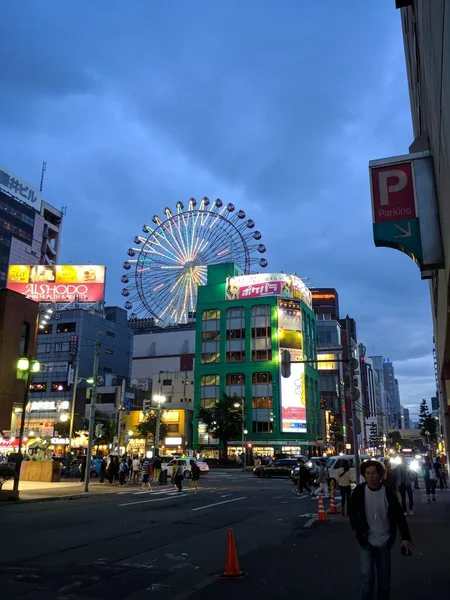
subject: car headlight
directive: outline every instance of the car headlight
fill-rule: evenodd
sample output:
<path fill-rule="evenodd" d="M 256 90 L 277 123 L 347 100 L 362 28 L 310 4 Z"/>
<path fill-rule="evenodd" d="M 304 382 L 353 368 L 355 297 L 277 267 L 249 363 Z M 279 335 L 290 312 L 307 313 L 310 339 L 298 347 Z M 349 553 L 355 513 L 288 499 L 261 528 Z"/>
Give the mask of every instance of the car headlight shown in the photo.
<path fill-rule="evenodd" d="M 409 467 L 410 470 L 413 471 L 417 472 L 420 468 L 420 466 L 418 460 L 415 460 L 415 459 L 410 462 Z"/>
<path fill-rule="evenodd" d="M 306 465 L 308 468 L 312 468 L 313 466 L 313 465 L 312 461 L 308 461 L 306 464 Z"/>

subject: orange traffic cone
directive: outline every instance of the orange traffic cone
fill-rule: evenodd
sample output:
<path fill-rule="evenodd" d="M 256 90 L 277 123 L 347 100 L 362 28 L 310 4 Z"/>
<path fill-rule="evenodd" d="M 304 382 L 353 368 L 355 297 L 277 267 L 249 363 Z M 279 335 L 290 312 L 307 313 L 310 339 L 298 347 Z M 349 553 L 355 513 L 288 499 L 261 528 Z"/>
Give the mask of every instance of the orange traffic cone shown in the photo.
<path fill-rule="evenodd" d="M 233 530 L 230 528 L 228 532 L 227 547 L 226 565 L 225 572 L 220 577 L 220 579 L 239 579 L 244 577 L 247 575 L 240 568 L 239 562 L 236 549 L 234 535 Z"/>
<path fill-rule="evenodd" d="M 336 505 L 335 497 L 334 488 L 331 489 L 330 506 L 329 513 L 332 514 L 338 514 L 338 511 Z"/>
<path fill-rule="evenodd" d="M 317 518 L 316 520 L 320 522 L 327 521 L 326 513 L 325 512 L 322 494 L 319 495 L 318 504 L 318 511 Z"/>

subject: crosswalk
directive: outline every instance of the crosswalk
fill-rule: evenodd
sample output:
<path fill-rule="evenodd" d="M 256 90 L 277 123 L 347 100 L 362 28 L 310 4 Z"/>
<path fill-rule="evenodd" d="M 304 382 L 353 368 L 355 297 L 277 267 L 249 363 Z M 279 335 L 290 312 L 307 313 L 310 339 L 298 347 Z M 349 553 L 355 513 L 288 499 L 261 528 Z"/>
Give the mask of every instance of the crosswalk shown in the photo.
<path fill-rule="evenodd" d="M 117 505 L 120 507 L 141 504 L 148 504 L 156 502 L 162 502 L 178 498 L 192 496 L 196 494 L 195 489 L 190 489 L 189 487 L 185 487 L 181 492 L 173 488 L 167 488 L 161 489 L 153 488 L 153 490 L 134 491 L 132 490 L 122 491 L 117 493 L 118 496 L 124 496 L 124 502 Z M 198 494 L 204 494 L 218 491 L 217 488 L 207 487 L 199 487 Z"/>

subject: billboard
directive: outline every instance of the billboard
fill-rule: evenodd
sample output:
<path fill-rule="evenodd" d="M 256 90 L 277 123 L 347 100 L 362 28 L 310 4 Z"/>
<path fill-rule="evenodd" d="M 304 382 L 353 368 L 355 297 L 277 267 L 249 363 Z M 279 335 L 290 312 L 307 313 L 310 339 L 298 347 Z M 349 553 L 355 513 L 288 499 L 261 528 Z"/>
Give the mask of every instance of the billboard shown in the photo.
<path fill-rule="evenodd" d="M 226 299 L 230 300 L 247 299 L 271 296 L 280 296 L 286 298 L 295 298 L 303 300 L 310 308 L 312 305 L 312 300 L 310 291 L 300 278 L 296 276 L 282 273 L 264 273 L 227 278 L 226 289 Z"/>
<path fill-rule="evenodd" d="M 291 372 L 289 377 L 284 377 L 280 366 L 281 421 L 283 433 L 306 433 L 307 429 L 306 422 L 306 397 L 304 363 L 291 362 Z M 301 305 L 299 300 L 279 298 L 278 303 L 278 333 L 280 350 L 288 350 L 292 361 L 299 361 L 303 359 L 303 348 L 302 315 Z"/>
<path fill-rule="evenodd" d="M 8 271 L 7 288 L 17 292 L 36 302 L 95 302 L 104 300 L 105 267 L 97 265 L 10 265 Z"/>
<path fill-rule="evenodd" d="M 306 433 L 307 429 L 306 422 L 306 398 L 304 364 L 300 363 L 291 363 L 291 372 L 290 377 L 286 378 L 280 375 L 281 408 L 282 433 Z"/>
<path fill-rule="evenodd" d="M 28 184 L 5 168 L 0 165 L 0 190 L 20 201 L 25 203 L 39 211 L 40 211 L 42 199 L 41 192 L 36 188 Z"/>

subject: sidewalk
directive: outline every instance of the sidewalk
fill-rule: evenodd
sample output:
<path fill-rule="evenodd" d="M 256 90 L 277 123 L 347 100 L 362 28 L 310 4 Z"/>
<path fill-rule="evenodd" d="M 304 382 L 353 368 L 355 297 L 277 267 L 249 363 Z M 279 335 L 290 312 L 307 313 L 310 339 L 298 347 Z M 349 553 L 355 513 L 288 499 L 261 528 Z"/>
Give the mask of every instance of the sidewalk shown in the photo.
<path fill-rule="evenodd" d="M 245 556 L 239 556 L 241 569 L 249 574 L 245 579 L 237 581 L 218 580 L 184 597 L 194 600 L 229 600 L 231 592 L 235 600 L 242 600 L 252 597 L 262 597 L 278 600 L 306 595 L 317 600 L 329 600 L 339 598 L 358 599 L 360 594 L 359 551 L 347 519 L 337 515 L 331 521 L 317 525 L 311 529 L 293 532 L 292 536 L 281 545 L 262 550 L 258 549 Z M 438 501 L 434 504 L 427 504 L 423 493 L 419 493 L 416 498 L 415 517 L 408 517 L 415 546 L 414 556 L 410 558 L 401 556 L 398 537 L 392 552 L 392 597 L 396 600 L 409 600 L 417 598 L 432 598 L 436 600 L 448 600 L 450 594 L 450 492 L 437 493 Z"/>
<path fill-rule="evenodd" d="M 69 481 L 63 481 L 56 483 L 21 481 L 19 485 L 19 498 L 21 502 L 44 501 L 85 497 L 95 495 L 114 493 L 118 492 L 119 486 L 111 486 L 106 483 L 102 484 L 95 480 L 90 481 L 88 495 L 84 491 L 84 484 L 80 483 L 78 479 L 73 479 Z M 3 490 L 13 490 L 13 481 L 10 480 L 3 485 Z M 127 488 L 138 490 L 138 485 L 127 486 Z"/>

